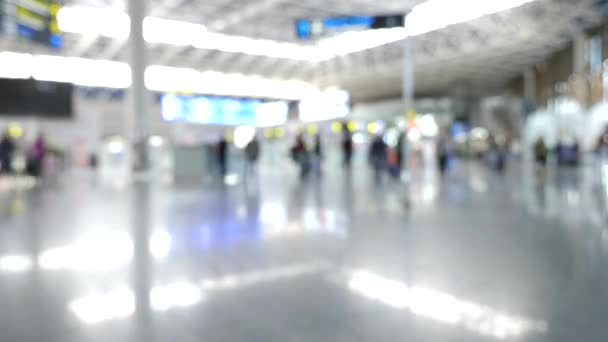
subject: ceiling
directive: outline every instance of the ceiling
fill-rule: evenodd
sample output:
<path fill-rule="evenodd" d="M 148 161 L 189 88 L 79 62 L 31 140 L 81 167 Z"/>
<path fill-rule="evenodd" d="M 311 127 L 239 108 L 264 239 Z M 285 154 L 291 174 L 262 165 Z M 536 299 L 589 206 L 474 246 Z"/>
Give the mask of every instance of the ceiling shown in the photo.
<path fill-rule="evenodd" d="M 489 91 L 500 88 L 522 72 L 526 66 L 534 65 L 562 47 L 584 28 L 595 25 L 603 19 L 602 12 L 594 5 L 598 0 L 537 0 L 519 7 L 413 37 L 417 94 L 446 94 L 454 84 L 465 84 L 469 87 Z M 289 59 L 195 48 L 191 46 L 172 46 L 164 44 L 150 44 L 150 63 L 155 64 L 224 72 L 261 75 L 269 78 L 302 80 L 322 86 L 339 86 L 349 90 L 357 102 L 397 96 L 401 91 L 402 42 L 395 43 L 318 62 Z M 209 1 L 187 0 L 146 0 L 150 16 L 202 24 L 211 31 L 283 42 L 296 42 L 294 22 L 298 18 L 315 18 L 333 15 L 358 14 L 389 14 L 409 11 L 413 6 L 425 1 L 419 0 L 218 0 Z M 116 60 L 126 60 L 125 39 L 65 33 L 66 44 L 60 55 Z M 69 0 L 67 6 L 79 5 L 125 9 L 124 0 Z M 45 50 L 40 47 L 34 47 L 13 41 L 8 49 L 24 51 Z"/>

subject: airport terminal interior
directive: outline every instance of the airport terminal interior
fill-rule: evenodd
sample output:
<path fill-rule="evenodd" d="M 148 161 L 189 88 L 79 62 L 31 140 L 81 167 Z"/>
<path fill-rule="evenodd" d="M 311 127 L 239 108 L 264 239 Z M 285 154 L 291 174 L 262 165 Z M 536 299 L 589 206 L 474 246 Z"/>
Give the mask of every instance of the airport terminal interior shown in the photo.
<path fill-rule="evenodd" d="M 0 0 L 0 342 L 157 342 L 175 341 L 312 342 L 465 342 L 515 341 L 538 342 L 608 342 L 608 0 Z"/>

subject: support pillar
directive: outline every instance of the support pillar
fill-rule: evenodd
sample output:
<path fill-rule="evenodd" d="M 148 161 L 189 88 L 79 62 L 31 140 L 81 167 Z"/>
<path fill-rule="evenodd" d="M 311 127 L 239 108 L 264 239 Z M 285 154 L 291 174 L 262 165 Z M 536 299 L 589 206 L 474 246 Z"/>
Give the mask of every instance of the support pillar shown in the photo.
<path fill-rule="evenodd" d="M 130 23 L 130 36 L 128 44 L 129 58 L 129 62 L 131 69 L 132 84 L 129 92 L 127 109 L 128 117 L 126 137 L 134 147 L 134 165 L 138 170 L 147 169 L 148 164 L 146 140 L 150 133 L 149 120 L 148 113 L 150 101 L 150 95 L 145 86 L 145 72 L 147 65 L 147 49 L 143 34 L 143 20 L 146 14 L 146 0 L 128 0 L 129 7 Z"/>

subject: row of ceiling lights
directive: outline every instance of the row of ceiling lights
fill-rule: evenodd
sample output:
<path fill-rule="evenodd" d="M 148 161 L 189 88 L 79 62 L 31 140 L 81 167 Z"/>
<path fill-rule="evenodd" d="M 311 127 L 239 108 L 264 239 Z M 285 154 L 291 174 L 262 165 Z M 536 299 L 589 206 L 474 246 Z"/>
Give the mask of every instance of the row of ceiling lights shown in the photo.
<path fill-rule="evenodd" d="M 406 19 L 405 27 L 388 29 L 348 32 L 320 40 L 314 44 L 300 44 L 211 32 L 203 25 L 180 21 L 149 17 L 144 18 L 144 37 L 147 42 L 181 46 L 191 46 L 196 48 L 303 61 L 318 62 L 373 48 L 401 40 L 409 36 L 419 35 L 455 24 L 462 23 L 485 15 L 499 12 L 523 5 L 535 0 L 463 0 L 459 1 L 447 0 L 430 0 L 412 8 Z M 112 9 L 76 6 L 62 8 L 58 14 L 59 28 L 65 32 L 88 35 L 96 35 L 126 40 L 130 33 L 130 17 L 124 12 Z"/>

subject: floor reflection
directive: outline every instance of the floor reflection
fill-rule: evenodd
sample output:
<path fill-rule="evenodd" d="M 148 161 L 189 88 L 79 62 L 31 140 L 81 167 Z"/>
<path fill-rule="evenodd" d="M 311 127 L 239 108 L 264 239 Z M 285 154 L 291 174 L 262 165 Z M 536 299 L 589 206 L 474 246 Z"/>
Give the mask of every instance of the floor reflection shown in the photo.
<path fill-rule="evenodd" d="M 145 341 L 173 339 L 202 340 L 285 340 L 399 340 L 413 328 L 416 339 L 449 341 L 506 339 L 565 342 L 572 327 L 587 325 L 582 334 L 594 342 L 593 334 L 605 332 L 601 318 L 607 314 L 608 217 L 606 194 L 584 171 L 563 170 L 545 178 L 514 163 L 504 175 L 488 171 L 482 163 L 461 163 L 443 179 L 435 172 L 412 173 L 409 185 L 384 179 L 380 187 L 375 189 L 369 174 L 335 169 L 301 184 L 294 175 L 276 173 L 269 177 L 262 172 L 258 184 L 244 182 L 224 187 L 139 186 L 123 189 L 98 188 L 94 185 L 11 194 L 23 202 L 23 212 L 0 217 L 0 304 L 7 308 L 0 316 L 0 325 L 18 336 L 23 326 L 7 324 L 16 316 L 42 322 L 37 337 L 52 331 L 56 339 L 66 342 L 88 340 L 86 333 L 98 334 L 98 340 Z M 447 328 L 445 335 L 411 324 L 412 316 Z M 408 211 L 402 203 L 409 195 L 413 205 Z M 230 328 L 236 320 L 249 328 Z M 129 333 L 112 335 L 126 326 Z M 65 338 L 68 329 L 77 332 Z M 37 314 L 37 305 L 46 310 Z"/>

